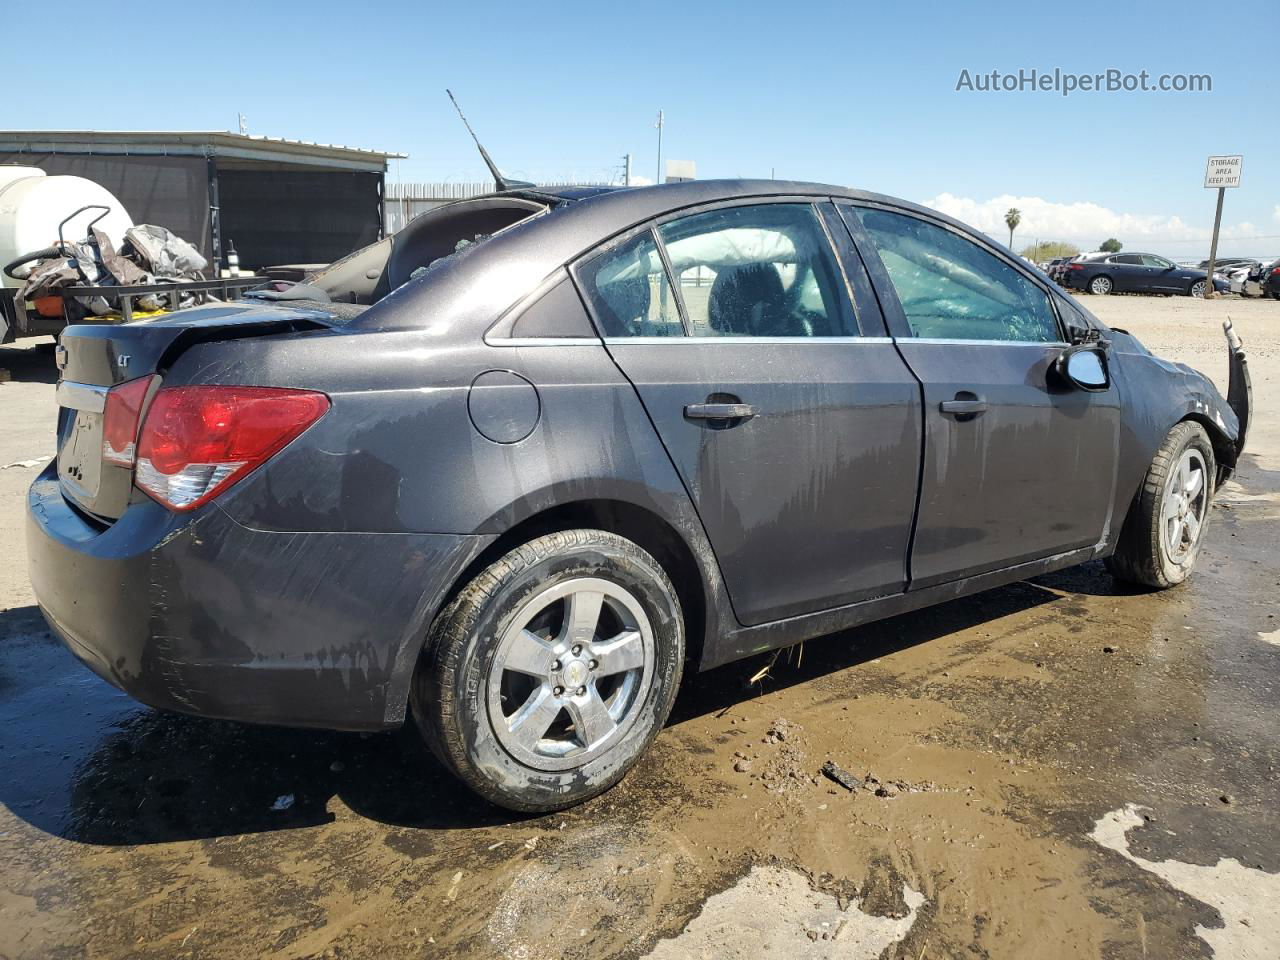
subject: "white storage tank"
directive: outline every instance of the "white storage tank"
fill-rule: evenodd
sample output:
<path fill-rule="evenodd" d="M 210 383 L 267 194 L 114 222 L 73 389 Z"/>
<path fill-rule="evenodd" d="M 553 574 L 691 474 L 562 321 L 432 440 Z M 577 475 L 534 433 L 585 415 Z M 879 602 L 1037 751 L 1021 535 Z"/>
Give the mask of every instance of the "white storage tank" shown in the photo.
<path fill-rule="evenodd" d="M 40 168 L 0 164 L 0 285 L 11 287 L 18 286 L 22 282 L 6 275 L 1 268 L 19 257 L 55 245 L 58 240 L 58 224 L 75 211 L 90 204 L 109 207 L 111 211 L 96 224 L 120 247 L 126 230 L 134 224 L 120 201 L 101 185 L 81 177 L 66 175 L 47 176 Z M 68 241 L 84 240 L 89 223 L 103 211 L 99 210 L 85 210 L 65 225 L 62 236 Z"/>

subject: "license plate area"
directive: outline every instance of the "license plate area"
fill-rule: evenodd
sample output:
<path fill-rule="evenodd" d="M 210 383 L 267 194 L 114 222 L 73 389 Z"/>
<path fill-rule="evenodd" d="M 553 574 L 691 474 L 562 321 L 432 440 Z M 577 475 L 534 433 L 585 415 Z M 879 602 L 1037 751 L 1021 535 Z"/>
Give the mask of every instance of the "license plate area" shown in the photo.
<path fill-rule="evenodd" d="M 58 385 L 57 398 L 62 409 L 57 458 L 59 478 L 65 490 L 82 503 L 91 502 L 97 497 L 101 483 L 103 414 L 107 388 L 64 381 Z"/>

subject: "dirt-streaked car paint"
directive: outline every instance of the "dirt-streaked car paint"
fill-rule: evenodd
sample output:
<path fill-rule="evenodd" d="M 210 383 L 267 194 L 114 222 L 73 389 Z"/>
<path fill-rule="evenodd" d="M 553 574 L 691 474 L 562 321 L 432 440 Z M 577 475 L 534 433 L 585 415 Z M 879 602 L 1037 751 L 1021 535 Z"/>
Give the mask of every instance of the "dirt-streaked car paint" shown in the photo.
<path fill-rule="evenodd" d="M 159 322 L 69 330 L 66 379 L 111 384 L 157 369 L 166 384 L 270 385 L 324 391 L 330 412 L 262 467 L 193 515 L 174 515 L 132 489 L 114 522 L 68 504 L 52 464 L 30 488 L 27 534 L 33 586 L 50 621 L 79 657 L 140 700 L 168 709 L 255 721 L 370 730 L 403 722 L 409 683 L 428 626 L 443 603 L 486 561 L 535 530 L 611 519 L 676 570 L 696 669 L 1109 554 L 1151 457 L 1171 427 L 1188 416 L 1206 424 L 1227 473 L 1236 460 L 1237 417 L 1206 377 L 1149 355 L 1132 337 L 1107 329 L 1023 261 L 957 221 L 889 197 L 821 185 L 767 181 L 708 181 L 588 194 L 555 205 L 444 261 L 343 323 L 307 307 L 238 305 L 196 309 Z M 865 336 L 835 344 L 725 343 L 684 341 L 660 345 L 601 340 L 571 283 L 576 262 L 630 230 L 673 213 L 745 198 L 815 203 L 835 242 Z M 1055 304 L 1066 331 L 1109 340 L 1110 390 L 1084 395 L 1052 380 L 1053 346 L 1040 345 L 1001 375 L 1000 414 L 944 443 L 936 402 L 983 365 L 1009 363 L 971 344 L 949 349 L 909 341 L 900 306 L 874 249 L 853 224 L 844 233 L 834 201 L 885 205 L 947 225 L 1033 277 Z M 1033 476 L 1042 464 L 1044 488 L 1020 516 L 1002 516 L 997 489 L 983 506 L 988 523 L 973 523 L 974 504 L 953 493 L 982 474 Z M 764 414 L 744 427 L 714 432 L 679 419 L 678 408 L 723 388 L 749 390 Z M 521 319 L 555 291 L 559 337 L 521 336 Z M 831 460 L 831 423 L 872 438 Z M 718 473 L 717 441 L 733 442 L 730 473 Z M 1098 432 L 1056 429 L 1087 413 Z M 1018 523 L 1041 530 L 1039 542 L 1019 542 Z M 779 366 L 762 375 L 763 349 Z M 498 440 L 478 429 L 477 409 Z"/>

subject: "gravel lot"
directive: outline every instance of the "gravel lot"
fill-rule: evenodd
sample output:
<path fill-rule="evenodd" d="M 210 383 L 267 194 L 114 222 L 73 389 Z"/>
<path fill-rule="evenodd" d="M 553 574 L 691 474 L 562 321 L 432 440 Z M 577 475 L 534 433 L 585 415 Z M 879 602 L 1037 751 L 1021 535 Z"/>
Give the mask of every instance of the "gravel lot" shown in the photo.
<path fill-rule="evenodd" d="M 823 639 L 778 659 L 762 683 L 746 682 L 768 661 L 752 659 L 690 680 L 657 747 L 616 790 L 566 814 L 525 819 L 485 806 L 446 777 L 408 731 L 371 736 L 255 728 L 160 714 L 134 704 L 80 667 L 45 631 L 25 580 L 21 509 L 35 460 L 53 454 L 54 372 L 48 350 L 0 347 L 0 367 L 12 371 L 0 397 L 0 958 L 91 957 L 910 957 L 1270 958 L 1280 956 L 1280 553 L 1276 548 L 1280 497 L 1280 302 L 1085 296 L 1083 303 L 1109 323 L 1132 330 L 1157 353 L 1201 367 L 1225 389 L 1227 368 L 1220 321 L 1229 315 L 1247 344 L 1256 395 L 1249 452 L 1237 478 L 1220 493 L 1196 577 L 1180 589 L 1153 595 L 1119 590 L 1096 563 Z M 853 790 L 820 773 L 831 760 Z"/>

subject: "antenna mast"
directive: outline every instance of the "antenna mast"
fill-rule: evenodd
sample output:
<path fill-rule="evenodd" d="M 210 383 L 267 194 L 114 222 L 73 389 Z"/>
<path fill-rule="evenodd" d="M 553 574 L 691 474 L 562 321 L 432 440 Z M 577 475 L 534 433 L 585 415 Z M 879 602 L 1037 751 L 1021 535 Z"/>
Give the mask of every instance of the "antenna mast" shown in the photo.
<path fill-rule="evenodd" d="M 446 87 L 446 91 L 459 116 L 476 145 L 485 163 L 494 179 L 496 188 L 500 191 L 510 190 L 513 185 L 511 181 L 506 180 L 479 140 L 450 90 Z M 517 183 L 522 186 L 529 185 L 522 182 Z"/>

